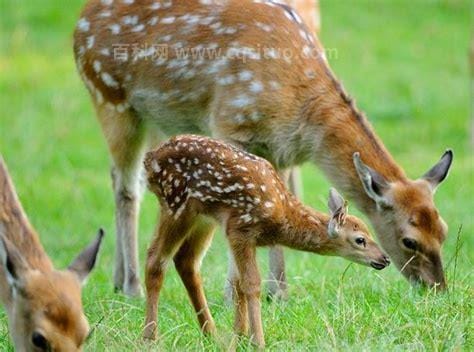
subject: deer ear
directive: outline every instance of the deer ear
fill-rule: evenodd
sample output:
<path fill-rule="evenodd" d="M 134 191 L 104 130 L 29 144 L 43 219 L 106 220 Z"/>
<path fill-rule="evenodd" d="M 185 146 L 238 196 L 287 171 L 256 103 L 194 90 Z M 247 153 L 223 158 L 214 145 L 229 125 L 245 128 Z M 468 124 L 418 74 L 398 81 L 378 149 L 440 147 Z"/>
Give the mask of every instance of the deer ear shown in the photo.
<path fill-rule="evenodd" d="M 389 206 L 389 203 L 385 196 L 385 192 L 388 190 L 390 186 L 383 176 L 362 162 L 359 151 L 353 154 L 353 160 L 355 168 L 360 179 L 363 185 L 365 191 L 368 196 L 375 201 L 377 205 L 384 206 Z"/>
<path fill-rule="evenodd" d="M 330 188 L 329 196 L 328 201 L 328 205 L 330 212 L 331 216 L 330 220 L 328 224 L 328 234 L 330 238 L 334 238 L 338 237 L 340 232 L 340 228 L 344 225 L 348 210 L 347 203 L 342 196 L 338 193 L 336 189 Z"/>
<path fill-rule="evenodd" d="M 8 239 L 1 235 L 0 236 L 0 262 L 4 270 L 7 281 L 11 288 L 17 288 L 21 279 L 29 269 L 29 266 L 23 256 L 18 250 Z"/>
<path fill-rule="evenodd" d="M 105 234 L 103 229 L 99 229 L 97 236 L 74 260 L 68 267 L 68 270 L 76 274 L 79 279 L 81 283 L 84 283 L 87 277 L 91 271 L 94 267 L 104 234 Z"/>
<path fill-rule="evenodd" d="M 432 167 L 429 171 L 422 176 L 422 179 L 428 181 L 433 192 L 435 191 L 437 187 L 448 175 L 453 159 L 453 154 L 452 150 L 448 149 L 442 156 L 438 163 Z"/>

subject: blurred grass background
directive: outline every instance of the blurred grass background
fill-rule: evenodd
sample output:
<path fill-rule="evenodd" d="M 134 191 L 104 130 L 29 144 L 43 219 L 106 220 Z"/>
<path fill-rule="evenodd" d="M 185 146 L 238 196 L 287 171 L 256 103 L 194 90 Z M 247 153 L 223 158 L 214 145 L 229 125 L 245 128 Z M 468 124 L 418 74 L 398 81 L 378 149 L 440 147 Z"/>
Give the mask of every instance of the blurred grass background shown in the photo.
<path fill-rule="evenodd" d="M 450 226 L 450 234 L 444 247 L 444 259 L 451 291 L 437 296 L 412 289 L 393 267 L 377 272 L 337 259 L 287 251 L 287 264 L 291 295 L 288 302 L 263 305 L 263 316 L 268 348 L 272 350 L 411 350 L 415 351 L 470 350 L 474 349 L 472 316 L 474 243 L 473 234 L 474 161 L 469 140 L 469 107 L 472 100 L 469 89 L 469 45 L 473 4 L 468 0 L 422 1 L 396 0 L 375 2 L 366 0 L 337 1 L 321 0 L 324 45 L 338 53 L 330 59 L 332 67 L 369 117 L 388 148 L 411 177 L 418 177 L 437 161 L 447 146 L 455 150 L 455 160 L 449 179 L 437 190 L 436 201 L 440 212 Z M 172 269 L 167 277 L 160 306 L 161 341 L 155 347 L 142 344 L 140 338 L 143 321 L 144 301 L 125 298 L 112 293 L 114 240 L 113 199 L 109 176 L 109 156 L 86 91 L 76 72 L 72 52 L 72 32 L 84 1 L 0 0 L 0 151 L 9 167 L 22 201 L 48 252 L 57 266 L 65 267 L 102 225 L 108 233 L 98 266 L 84 291 L 85 309 L 94 330 L 87 351 L 131 351 L 161 348 L 180 350 L 220 350 L 226 342 L 209 341 L 201 337 L 183 286 Z M 223 237 L 218 235 L 203 264 L 203 272 L 208 298 L 223 341 L 229 341 L 233 313 L 222 305 L 222 294 L 227 262 Z M 305 203 L 324 210 L 329 185 L 314 166 L 306 165 L 304 169 Z M 142 263 L 156 218 L 157 206 L 153 196 L 146 194 L 140 221 L 140 254 Z M 0 349 L 11 351 L 6 316 L 0 313 Z M 262 271 L 266 274 L 266 250 L 261 250 Z M 461 225 L 460 242 L 455 241 Z M 461 248 L 455 258 L 456 246 Z"/>

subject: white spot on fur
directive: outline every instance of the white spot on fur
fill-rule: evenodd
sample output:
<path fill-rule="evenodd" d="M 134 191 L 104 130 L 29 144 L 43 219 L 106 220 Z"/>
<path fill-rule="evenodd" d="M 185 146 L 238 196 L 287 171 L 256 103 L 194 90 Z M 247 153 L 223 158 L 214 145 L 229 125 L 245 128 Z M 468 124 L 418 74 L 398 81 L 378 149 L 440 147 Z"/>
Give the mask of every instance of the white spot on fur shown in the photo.
<path fill-rule="evenodd" d="M 95 41 L 95 36 L 89 36 L 86 41 L 86 45 L 87 49 L 91 49 L 94 45 Z"/>
<path fill-rule="evenodd" d="M 151 165 L 153 170 L 158 173 L 162 172 L 161 171 L 161 168 L 156 160 L 152 160 L 152 161 Z"/>
<path fill-rule="evenodd" d="M 161 8 L 161 4 L 158 2 L 154 2 L 149 8 L 152 10 L 157 10 Z"/>
<path fill-rule="evenodd" d="M 235 81 L 235 77 L 232 75 L 225 75 L 227 76 L 219 77 L 217 81 L 219 85 L 223 85 L 224 86 L 233 84 Z"/>
<path fill-rule="evenodd" d="M 134 26 L 138 24 L 138 16 L 136 15 L 132 16 L 130 15 L 126 15 L 128 16 L 124 16 L 122 20 L 122 23 L 126 25 L 130 25 Z"/>
<path fill-rule="evenodd" d="M 97 61 L 99 60 L 94 60 L 93 65 L 94 70 L 97 74 L 98 73 L 101 71 L 101 66 L 102 68 L 101 62 Z"/>
<path fill-rule="evenodd" d="M 174 23 L 176 18 L 174 17 L 176 16 L 168 16 L 170 17 L 166 17 L 161 20 L 161 23 L 164 24 L 170 24 Z"/>
<path fill-rule="evenodd" d="M 240 72 L 238 76 L 240 81 L 248 81 L 252 79 L 253 77 L 253 72 L 252 72 L 248 70 L 244 70 Z"/>
<path fill-rule="evenodd" d="M 156 25 L 158 22 L 158 20 L 159 18 L 155 16 L 156 17 L 152 17 L 148 22 L 149 25 L 152 26 Z"/>
<path fill-rule="evenodd" d="M 77 28 L 83 32 L 85 32 L 89 31 L 90 27 L 90 23 L 86 18 L 82 18 L 78 21 L 77 26 Z"/>
<path fill-rule="evenodd" d="M 105 85 L 106 85 L 113 88 L 118 88 L 119 86 L 118 82 L 109 74 L 105 72 L 104 71 L 101 75 L 101 78 Z"/>
<path fill-rule="evenodd" d="M 99 50 L 99 53 L 104 56 L 110 56 L 110 50 L 107 48 L 103 48 Z"/>
<path fill-rule="evenodd" d="M 234 107 L 241 108 L 246 107 L 254 103 L 255 103 L 255 99 L 245 94 L 242 93 L 238 95 L 231 101 L 231 105 Z"/>
<path fill-rule="evenodd" d="M 250 91 L 253 93 L 260 93 L 264 90 L 263 88 L 263 84 L 259 81 L 252 81 L 250 84 Z"/>
<path fill-rule="evenodd" d="M 121 29 L 121 26 L 118 24 L 112 24 L 107 27 L 111 30 L 112 34 L 119 34 Z"/>
<path fill-rule="evenodd" d="M 140 24 L 132 28 L 132 32 L 139 32 L 144 30 L 145 26 L 142 24 Z"/>

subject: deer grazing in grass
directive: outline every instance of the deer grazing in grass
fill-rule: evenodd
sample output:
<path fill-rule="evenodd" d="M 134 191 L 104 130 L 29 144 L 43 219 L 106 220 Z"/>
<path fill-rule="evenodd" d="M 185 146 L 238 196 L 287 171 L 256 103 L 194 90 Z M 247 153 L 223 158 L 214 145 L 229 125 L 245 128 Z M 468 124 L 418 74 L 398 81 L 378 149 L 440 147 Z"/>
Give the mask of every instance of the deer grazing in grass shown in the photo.
<path fill-rule="evenodd" d="M 75 31 L 74 50 L 78 70 L 89 91 L 113 159 L 113 179 L 116 202 L 117 248 L 114 281 L 116 287 L 129 296 L 140 293 L 136 235 L 142 161 L 145 151 L 165 136 L 185 133 L 208 134 L 239 146 L 270 161 L 282 175 L 289 168 L 310 160 L 319 166 L 331 182 L 371 220 L 382 246 L 405 277 L 411 281 L 446 287 L 441 258 L 441 246 L 447 234 L 447 227 L 435 207 L 433 195 L 438 185 L 446 178 L 453 156 L 448 150 L 438 163 L 419 179 L 412 181 L 395 161 L 330 69 L 320 42 L 307 28 L 296 12 L 280 2 L 268 0 L 147 0 L 123 1 L 89 0 L 82 12 Z M 272 277 L 280 279 L 272 289 L 274 293 L 285 292 L 284 265 L 281 249 L 275 247 L 271 252 Z"/>
<path fill-rule="evenodd" d="M 213 235 L 215 224 L 208 217 L 223 223 L 233 260 L 238 268 L 237 275 L 231 279 L 236 291 L 236 305 L 235 328 L 237 334 L 245 334 L 249 320 L 252 340 L 262 348 L 264 341 L 260 310 L 260 280 L 256 259 L 256 246 L 282 245 L 299 250 L 325 255 L 339 256 L 381 270 L 389 264 L 388 259 L 372 239 L 366 226 L 361 220 L 348 214 L 345 201 L 335 190 L 331 190 L 328 202 L 331 216 L 304 206 L 288 191 L 269 162 L 232 146 L 206 137 L 183 135 L 171 139 L 155 151 L 149 152 L 144 159 L 150 189 L 158 196 L 161 207 L 159 225 L 148 251 L 146 270 L 147 306 L 145 335 L 148 339 L 156 336 L 157 302 L 168 263 L 172 260 L 187 290 L 203 331 L 212 333 L 215 328 L 205 297 L 199 272 L 200 264 Z"/>
<path fill-rule="evenodd" d="M 29 222 L 19 201 L 6 167 L 0 156 L 0 298 L 6 310 L 13 342 L 17 351 L 80 351 L 89 333 L 89 326 L 83 311 L 81 299 L 81 285 L 94 266 L 103 235 L 101 230 L 97 237 L 72 263 L 67 270 L 56 270 L 44 250 L 35 231 Z"/>

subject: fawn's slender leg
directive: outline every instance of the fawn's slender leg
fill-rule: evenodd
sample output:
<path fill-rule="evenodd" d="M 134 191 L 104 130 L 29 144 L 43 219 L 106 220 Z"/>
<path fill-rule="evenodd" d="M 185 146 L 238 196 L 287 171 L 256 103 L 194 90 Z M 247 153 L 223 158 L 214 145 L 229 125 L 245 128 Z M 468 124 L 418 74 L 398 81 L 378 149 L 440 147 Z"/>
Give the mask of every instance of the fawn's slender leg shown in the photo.
<path fill-rule="evenodd" d="M 265 344 L 263 332 L 263 328 L 261 318 L 261 303 L 260 299 L 261 287 L 261 281 L 256 259 L 256 248 L 251 240 L 246 239 L 246 234 L 241 234 L 237 232 L 233 233 L 230 230 L 228 236 L 230 244 L 239 273 L 239 288 L 246 299 L 251 338 L 254 343 L 260 348 L 263 348 Z M 243 317 L 238 313 L 235 322 L 235 327 L 242 327 L 241 322 L 237 321 Z M 240 331 L 235 332 L 240 334 Z"/>
<path fill-rule="evenodd" d="M 136 296 L 141 294 L 138 270 L 137 227 L 140 196 L 140 175 L 142 167 L 142 161 L 146 143 L 145 132 L 145 127 L 141 121 L 135 117 L 133 112 L 129 109 L 119 113 L 115 108 L 103 105 L 97 108 L 98 116 L 112 156 L 113 162 L 112 176 L 116 207 L 116 232 L 117 236 L 114 281 L 116 289 L 121 290 L 128 296 Z"/>
<path fill-rule="evenodd" d="M 195 221 L 195 222 L 187 237 L 174 257 L 175 266 L 186 288 L 191 301 L 196 312 L 199 323 L 202 331 L 207 334 L 211 334 L 215 332 L 215 325 L 207 303 L 202 283 L 201 276 L 199 271 L 202 259 L 212 240 L 216 224 L 212 221 L 202 217 Z"/>
<path fill-rule="evenodd" d="M 147 257 L 145 278 L 146 292 L 146 316 L 144 332 L 144 338 L 155 339 L 157 334 L 157 318 L 158 300 L 167 267 L 170 261 L 178 250 L 190 229 L 192 225 L 192 221 L 188 214 L 184 213 L 177 219 L 173 219 L 173 215 L 169 214 L 166 206 L 162 204 L 161 209 L 160 222 L 156 230 L 151 244 L 148 250 Z"/>

